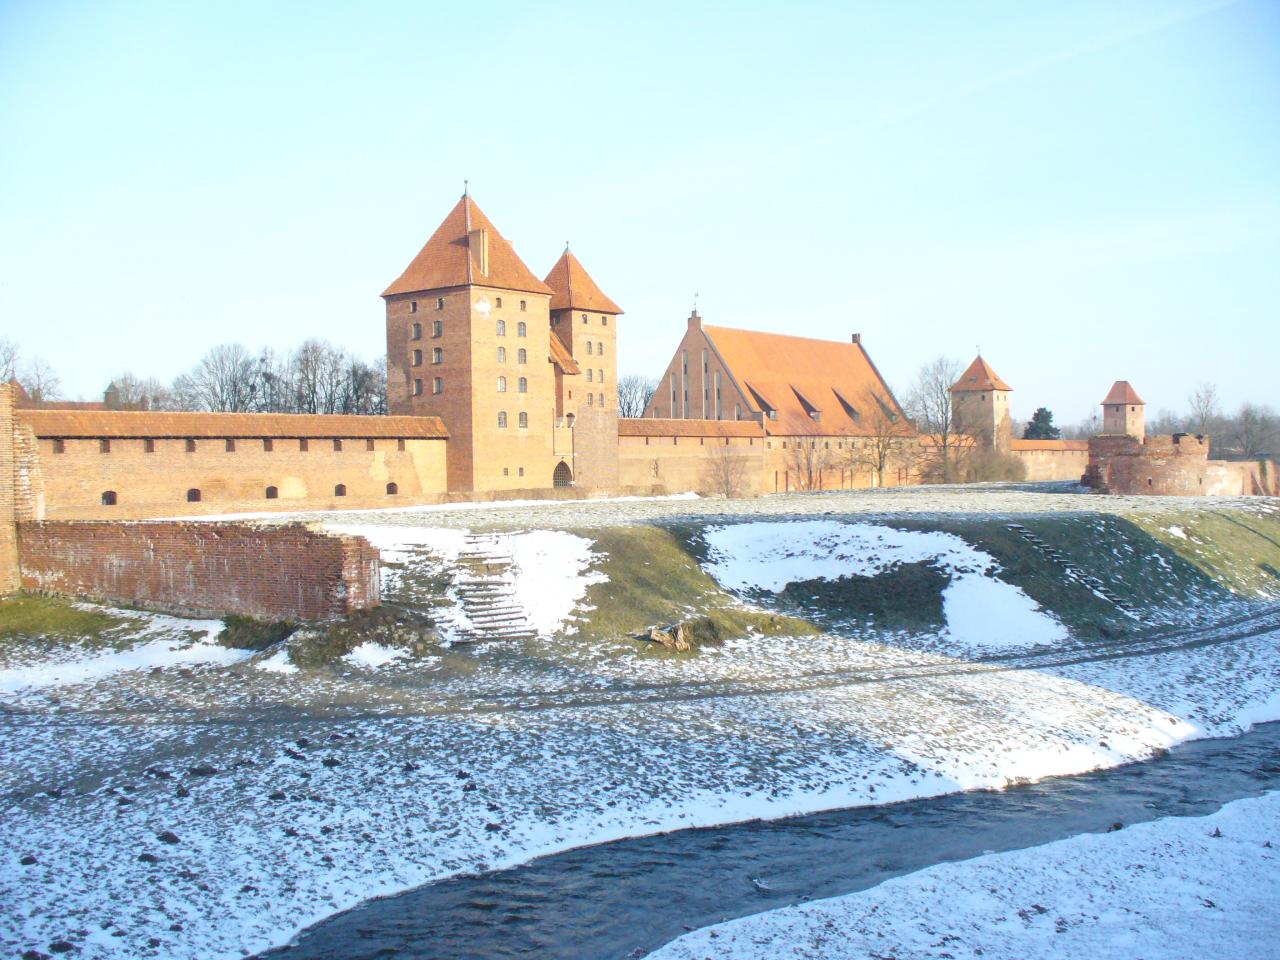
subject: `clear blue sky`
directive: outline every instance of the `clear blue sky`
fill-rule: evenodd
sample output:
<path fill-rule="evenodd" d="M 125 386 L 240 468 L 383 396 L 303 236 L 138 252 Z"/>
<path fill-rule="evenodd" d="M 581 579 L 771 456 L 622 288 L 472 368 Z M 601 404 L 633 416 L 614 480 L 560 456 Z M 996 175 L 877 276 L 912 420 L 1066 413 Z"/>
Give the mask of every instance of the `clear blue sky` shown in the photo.
<path fill-rule="evenodd" d="M 0 2 L 0 331 L 55 364 L 68 395 L 92 397 L 121 369 L 170 379 L 218 341 L 284 348 L 317 335 L 372 357 L 385 349 L 381 291 L 410 260 L 470 179 L 473 195 L 536 273 L 547 271 L 567 239 L 604 289 L 628 311 L 619 328 L 621 372 L 660 373 L 682 330 L 695 290 L 706 322 L 841 339 L 858 330 L 887 378 L 902 388 L 922 362 L 943 353 L 968 362 L 978 346 L 1014 389 L 1015 416 L 1048 404 L 1062 423 L 1087 417 L 1115 378 L 1132 379 L 1153 411 L 1180 407 L 1196 381 L 1216 380 L 1229 407 L 1247 398 L 1280 404 L 1280 2 L 1099 2 L 637 4 L 235 3 Z"/>

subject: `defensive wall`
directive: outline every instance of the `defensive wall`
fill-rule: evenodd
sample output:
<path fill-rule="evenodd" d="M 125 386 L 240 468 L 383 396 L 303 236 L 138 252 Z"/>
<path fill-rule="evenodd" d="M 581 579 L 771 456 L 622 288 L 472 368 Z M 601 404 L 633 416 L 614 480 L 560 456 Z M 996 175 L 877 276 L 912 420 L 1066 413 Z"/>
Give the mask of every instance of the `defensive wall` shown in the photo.
<path fill-rule="evenodd" d="M 326 534 L 298 525 L 262 526 L 212 522 L 180 522 L 35 521 L 18 524 L 18 550 L 22 590 L 126 603 L 187 615 L 220 617 L 230 613 L 266 619 L 323 620 L 374 606 L 379 603 L 379 554 L 364 538 Z"/>
<path fill-rule="evenodd" d="M 1089 441 L 1077 440 L 1034 440 L 1014 439 L 1009 442 L 1009 453 L 1021 461 L 1026 470 L 1025 480 L 1038 482 L 1070 480 L 1079 482 L 1087 470 L 1089 458 Z"/>
<path fill-rule="evenodd" d="M 1276 495 L 1275 463 L 1269 461 L 1251 462 L 1208 460 L 1209 438 L 1187 433 L 1140 438 L 1129 435 L 1101 435 L 1088 440 L 1089 460 L 1084 482 L 1097 492 L 1126 495 L 1207 496 Z"/>

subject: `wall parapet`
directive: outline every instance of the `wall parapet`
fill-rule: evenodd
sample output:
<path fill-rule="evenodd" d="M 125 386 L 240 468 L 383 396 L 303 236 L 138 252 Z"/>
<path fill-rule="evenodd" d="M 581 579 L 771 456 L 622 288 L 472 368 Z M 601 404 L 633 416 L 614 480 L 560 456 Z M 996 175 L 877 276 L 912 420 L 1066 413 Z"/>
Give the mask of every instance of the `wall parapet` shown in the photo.
<path fill-rule="evenodd" d="M 330 534 L 299 524 L 281 525 L 205 522 L 32 521 L 18 524 L 18 556 L 22 589 L 137 605 L 190 616 L 220 616 L 235 614 L 270 620 L 325 620 L 379 604 L 379 552 L 361 537 Z"/>

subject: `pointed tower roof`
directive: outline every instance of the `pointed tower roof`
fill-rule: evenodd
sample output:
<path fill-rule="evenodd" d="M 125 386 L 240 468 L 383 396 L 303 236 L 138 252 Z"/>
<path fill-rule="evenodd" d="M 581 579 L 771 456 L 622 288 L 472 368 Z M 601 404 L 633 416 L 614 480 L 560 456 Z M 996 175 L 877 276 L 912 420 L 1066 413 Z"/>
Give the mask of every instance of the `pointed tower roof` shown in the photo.
<path fill-rule="evenodd" d="M 616 315 L 623 313 L 622 309 L 601 291 L 589 274 L 566 245 L 565 251 L 544 280 L 553 292 L 550 309 L 579 309 Z"/>
<path fill-rule="evenodd" d="M 465 193 L 403 273 L 382 293 L 383 297 L 473 284 L 534 293 L 551 293 L 550 288 L 536 278 L 468 194 Z"/>
<path fill-rule="evenodd" d="M 1136 392 L 1129 382 L 1121 380 L 1114 383 L 1107 396 L 1102 402 L 1103 405 L 1145 405 L 1145 403 Z"/>
<path fill-rule="evenodd" d="M 950 387 L 951 392 L 969 392 L 1012 391 L 1012 388 L 999 377 L 983 357 L 979 354 L 956 382 Z"/>

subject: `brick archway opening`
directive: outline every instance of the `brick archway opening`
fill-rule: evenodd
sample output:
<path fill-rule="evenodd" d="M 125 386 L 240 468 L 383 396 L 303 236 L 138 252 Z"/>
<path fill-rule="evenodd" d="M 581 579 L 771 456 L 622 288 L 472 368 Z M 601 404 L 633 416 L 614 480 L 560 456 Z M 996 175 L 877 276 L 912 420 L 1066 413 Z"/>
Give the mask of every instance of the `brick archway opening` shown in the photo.
<path fill-rule="evenodd" d="M 569 467 L 564 461 L 560 461 L 555 468 L 553 474 L 553 486 L 559 488 L 572 486 L 573 480 L 572 473 Z"/>

